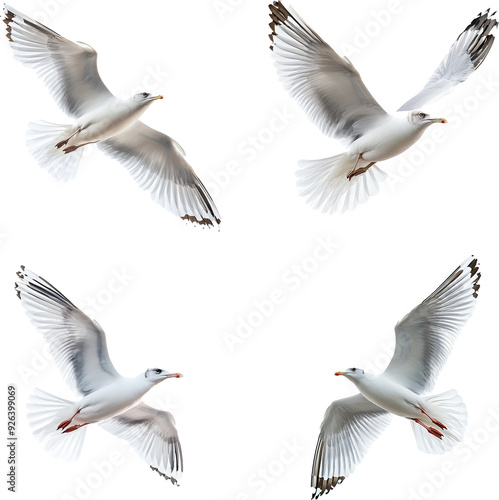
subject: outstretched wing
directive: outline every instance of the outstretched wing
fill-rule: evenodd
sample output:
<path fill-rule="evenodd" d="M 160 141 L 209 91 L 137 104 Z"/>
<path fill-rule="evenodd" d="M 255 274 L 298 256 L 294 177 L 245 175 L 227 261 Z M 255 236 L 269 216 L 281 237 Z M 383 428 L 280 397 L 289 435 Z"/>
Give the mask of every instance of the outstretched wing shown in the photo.
<path fill-rule="evenodd" d="M 400 107 L 398 111 L 405 111 L 417 109 L 438 99 L 452 91 L 455 86 L 465 81 L 481 64 L 485 59 L 490 50 L 495 39 L 490 32 L 498 23 L 496 19 L 489 17 L 489 8 L 484 14 L 480 13 L 459 36 L 452 46 L 447 54 L 433 74 L 424 88 L 415 96 Z"/>
<path fill-rule="evenodd" d="M 175 141 L 166 135 L 157 131 L 138 121 L 120 134 L 99 143 L 98 146 L 103 152 L 116 159 L 128 169 L 130 173 L 143 189 L 147 190 L 155 201 L 181 218 L 204 225 L 220 224 L 221 220 L 217 209 L 210 195 L 192 168 L 183 157 L 183 150 Z"/>
<path fill-rule="evenodd" d="M 110 383 L 120 376 L 113 366 L 108 354 L 104 332 L 98 324 L 87 316 L 46 280 L 21 266 L 21 270 L 17 274 L 19 278 L 15 285 L 18 296 L 32 322 L 48 342 L 51 354 L 69 386 L 84 395 Z"/>
<path fill-rule="evenodd" d="M 116 436 L 128 442 L 142 458 L 150 465 L 151 469 L 157 472 L 166 479 L 175 484 L 180 481 L 183 469 L 183 457 L 174 419 L 171 413 L 155 409 L 142 402 L 131 409 L 117 416 L 100 422 L 99 425 Z"/>
<path fill-rule="evenodd" d="M 334 401 L 326 411 L 321 427 L 314 457 L 311 478 L 311 485 L 315 490 L 313 498 L 328 492 L 343 481 L 354 470 L 356 465 L 361 462 L 369 448 L 374 441 L 388 425 L 391 418 L 390 413 L 372 403 L 361 394 Z"/>
<path fill-rule="evenodd" d="M 70 41 L 38 22 L 21 13 L 12 7 L 5 5 L 4 10 L 5 17 L 4 21 L 7 26 L 7 37 L 14 52 L 14 57 L 27 66 L 34 69 L 47 86 L 60 108 L 69 115 L 73 117 L 78 117 L 103 104 L 109 99 L 115 98 L 103 83 L 97 69 L 97 54 L 95 50 L 83 43 Z"/>
<path fill-rule="evenodd" d="M 349 144 L 358 138 L 378 120 L 388 115 L 372 96 L 365 86 L 359 74 L 350 61 L 341 57 L 291 9 L 286 9 L 279 0 L 270 5 L 272 52 L 278 75 L 285 87 L 304 109 L 308 116 L 326 135 L 335 137 Z"/>
<path fill-rule="evenodd" d="M 402 319 L 395 327 L 396 339 L 395 351 L 392 359 L 382 376 L 393 378 L 400 384 L 417 393 L 422 393 L 431 390 L 441 369 L 445 363 L 452 349 L 455 339 L 475 308 L 480 276 L 478 269 L 477 259 L 471 257 L 466 260 L 427 298 Z"/>

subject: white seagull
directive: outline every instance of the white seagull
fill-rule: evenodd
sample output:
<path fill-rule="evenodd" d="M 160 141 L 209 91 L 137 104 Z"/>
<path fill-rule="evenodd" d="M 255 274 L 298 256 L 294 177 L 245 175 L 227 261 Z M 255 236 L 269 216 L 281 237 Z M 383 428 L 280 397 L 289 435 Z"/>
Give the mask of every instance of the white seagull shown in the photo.
<path fill-rule="evenodd" d="M 104 332 L 97 322 L 87 316 L 46 280 L 21 266 L 15 288 L 30 319 L 48 342 L 51 354 L 69 386 L 82 397 L 76 402 L 65 400 L 38 389 L 31 395 L 28 407 L 28 418 L 35 434 L 50 453 L 59 458 L 75 461 L 80 454 L 88 424 L 97 423 L 111 433 L 128 442 L 152 469 L 174 484 L 180 480 L 183 468 L 182 452 L 173 416 L 168 412 L 158 410 L 141 402 L 141 398 L 155 385 L 169 378 L 180 378 L 181 374 L 168 372 L 159 368 L 150 368 L 132 378 L 123 377 L 115 369 L 109 357 Z"/>
<path fill-rule="evenodd" d="M 363 458 L 369 447 L 388 425 L 392 414 L 410 419 L 418 448 L 424 452 L 437 454 L 446 452 L 462 440 L 467 422 L 467 410 L 461 398 L 454 389 L 431 397 L 422 394 L 432 390 L 438 375 L 449 355 L 458 334 L 474 310 L 479 284 L 480 275 L 476 258 L 470 257 L 461 264 L 435 291 L 395 325 L 396 341 L 395 353 L 383 374 L 372 375 L 359 368 L 350 368 L 334 375 L 342 375 L 355 384 L 360 394 L 334 401 L 326 411 L 321 427 L 314 458 L 311 477 L 311 485 L 315 490 L 311 498 L 327 493 L 349 475 Z"/>
<path fill-rule="evenodd" d="M 489 11 L 478 15 L 458 38 L 431 77 L 428 83 L 417 95 L 401 106 L 396 114 L 388 114 L 373 97 L 365 86 L 358 72 L 349 60 L 341 57 L 291 9 L 287 10 L 279 0 L 270 5 L 272 53 L 278 75 L 284 86 L 302 107 L 310 119 L 327 135 L 339 139 L 347 149 L 345 153 L 324 159 L 299 162 L 298 179 L 299 192 L 312 207 L 326 213 L 352 209 L 379 191 L 379 184 L 387 175 L 375 164 L 400 154 L 416 142 L 432 123 L 447 123 L 444 118 L 432 118 L 425 112 L 416 109 L 428 104 L 448 93 L 458 84 L 464 81 L 484 61 L 495 39 L 490 33 L 498 22 L 489 16 Z"/>
<path fill-rule="evenodd" d="M 149 192 L 153 200 L 181 218 L 198 224 L 211 226 L 220 223 L 220 216 L 210 195 L 192 168 L 184 158 L 185 154 L 181 146 L 170 137 L 142 123 L 139 119 L 152 102 L 163 98 L 144 91 L 124 100 L 119 99 L 112 94 L 102 81 L 97 69 L 97 52 L 85 43 L 71 41 L 6 4 L 4 9 L 7 34 L 15 59 L 34 69 L 47 86 L 60 108 L 75 121 L 69 125 L 58 125 L 46 122 L 30 123 L 27 135 L 27 147 L 38 163 L 58 180 L 67 181 L 74 178 L 86 144 L 96 143 L 101 151 L 116 159 L 126 168 L 141 187 Z"/>

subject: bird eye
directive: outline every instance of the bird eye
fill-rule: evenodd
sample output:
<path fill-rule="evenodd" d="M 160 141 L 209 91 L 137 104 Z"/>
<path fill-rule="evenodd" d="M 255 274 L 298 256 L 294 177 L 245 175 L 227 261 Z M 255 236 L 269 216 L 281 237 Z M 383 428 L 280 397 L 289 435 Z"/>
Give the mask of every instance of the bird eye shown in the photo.
<path fill-rule="evenodd" d="M 160 369 L 155 369 L 155 373 L 160 374 L 162 370 Z"/>
<path fill-rule="evenodd" d="M 142 95 L 144 97 L 148 97 L 149 94 L 145 92 L 143 92 Z"/>
<path fill-rule="evenodd" d="M 426 116 L 426 114 L 421 112 L 420 114 L 419 112 L 419 117 L 424 119 Z"/>
<path fill-rule="evenodd" d="M 356 368 L 352 368 L 352 371 L 355 372 L 356 370 Z"/>

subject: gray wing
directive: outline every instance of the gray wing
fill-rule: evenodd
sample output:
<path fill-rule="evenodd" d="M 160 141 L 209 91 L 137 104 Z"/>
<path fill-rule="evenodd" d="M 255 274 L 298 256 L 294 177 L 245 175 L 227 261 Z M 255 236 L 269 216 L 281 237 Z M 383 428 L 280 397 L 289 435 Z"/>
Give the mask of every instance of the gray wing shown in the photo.
<path fill-rule="evenodd" d="M 51 354 L 69 386 L 85 395 L 115 380 L 120 376 L 113 366 L 108 354 L 105 335 L 101 327 L 87 316 L 46 280 L 21 266 L 21 270 L 17 274 L 19 278 L 15 285 L 17 293 L 31 321 L 42 334 L 48 343 Z"/>
<path fill-rule="evenodd" d="M 28 67 L 33 68 L 44 82 L 59 106 L 64 112 L 73 117 L 78 117 L 111 99 L 115 98 L 101 80 L 97 68 L 97 52 L 86 44 L 70 41 L 38 22 L 21 13 L 12 7 L 5 5 L 4 10 L 5 17 L 4 21 L 7 26 L 7 36 L 14 53 L 14 57 Z"/>
<path fill-rule="evenodd" d="M 382 375 L 394 379 L 400 384 L 419 394 L 431 390 L 441 369 L 445 363 L 452 349 L 455 340 L 460 331 L 471 315 L 475 307 L 480 285 L 478 283 L 481 275 L 478 271 L 477 259 L 471 257 L 466 260 L 427 298 L 402 319 L 395 327 L 396 339 L 396 346 L 392 360 Z"/>
<path fill-rule="evenodd" d="M 128 169 L 130 173 L 143 189 L 147 190 L 155 201 L 176 215 L 184 219 L 204 225 L 220 224 L 221 220 L 217 209 L 210 195 L 192 168 L 183 157 L 183 150 L 175 141 L 166 135 L 157 131 L 138 121 L 123 132 L 107 140 L 101 142 L 97 145 L 103 152 L 116 159 Z"/>
<path fill-rule="evenodd" d="M 174 484 L 180 481 L 183 469 L 183 457 L 174 419 L 171 413 L 155 409 L 142 402 L 131 409 L 117 416 L 99 423 L 105 430 L 126 441 L 133 447 L 140 457 L 146 461 L 152 469 Z"/>
<path fill-rule="evenodd" d="M 490 32 L 498 24 L 496 20 L 489 16 L 489 8 L 484 14 L 480 13 L 459 36 L 452 46 L 447 54 L 433 74 L 424 88 L 415 96 L 400 107 L 398 111 L 405 111 L 417 109 L 438 99 L 452 91 L 455 86 L 465 81 L 481 64 L 485 59 L 489 52 L 495 39 Z"/>
<path fill-rule="evenodd" d="M 315 452 L 311 477 L 311 485 L 315 490 L 313 497 L 317 498 L 324 493 L 327 493 L 348 476 L 362 460 L 373 442 L 389 424 L 391 418 L 390 413 L 372 403 L 361 394 L 334 401 L 326 411 L 322 424 Z"/>
<path fill-rule="evenodd" d="M 287 9 L 277 1 L 270 5 L 272 52 L 277 73 L 284 86 L 302 107 L 309 117 L 326 135 L 336 137 L 348 145 L 362 135 L 373 126 L 375 122 L 388 115 L 372 96 L 365 86 L 358 72 L 347 59 L 341 57 L 327 44 L 291 9 Z"/>

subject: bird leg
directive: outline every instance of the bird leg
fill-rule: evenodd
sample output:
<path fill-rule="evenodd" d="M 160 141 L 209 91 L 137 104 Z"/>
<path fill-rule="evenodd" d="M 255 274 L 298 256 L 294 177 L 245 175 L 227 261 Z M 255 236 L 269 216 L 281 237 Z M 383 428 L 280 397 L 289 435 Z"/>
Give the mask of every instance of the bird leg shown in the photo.
<path fill-rule="evenodd" d="M 80 127 L 69 137 L 65 140 L 61 141 L 58 143 L 57 143 L 55 147 L 59 149 L 63 146 L 67 144 L 68 144 L 69 140 L 77 134 L 82 131 L 81 127 Z"/>
<path fill-rule="evenodd" d="M 358 168 L 360 169 L 355 169 L 355 166 L 347 175 L 347 177 L 349 181 L 355 176 L 357 176 L 367 172 L 368 169 L 375 164 L 375 162 L 370 162 L 366 167 Z M 357 161 L 356 165 L 358 163 Z"/>
<path fill-rule="evenodd" d="M 427 426 L 427 425 L 420 420 L 416 418 L 412 418 L 412 420 L 424 427 L 429 433 L 440 439 L 442 439 L 444 435 L 438 430 L 432 427 Z"/>
<path fill-rule="evenodd" d="M 62 422 L 58 425 L 57 430 L 61 429 L 65 429 L 71 422 L 76 415 L 82 410 L 80 409 L 78 409 L 76 413 L 69 419 Z"/>
<path fill-rule="evenodd" d="M 67 433 L 72 432 L 86 425 L 88 425 L 88 423 L 82 423 L 84 424 L 79 424 L 69 427 L 63 431 L 63 433 Z"/>
<path fill-rule="evenodd" d="M 423 408 L 419 407 L 420 411 L 428 417 L 434 424 L 438 426 L 442 429 L 444 430 L 448 428 L 439 421 L 430 416 Z"/>
<path fill-rule="evenodd" d="M 347 176 L 348 180 L 352 180 L 351 179 L 354 175 L 354 173 L 361 158 L 362 153 L 358 154 L 358 155 L 354 165 L 351 170 L 347 173 Z"/>
<path fill-rule="evenodd" d="M 63 149 L 64 154 L 71 153 L 69 152 L 73 152 L 79 148 L 95 142 L 97 141 L 92 141 L 90 142 L 89 142 L 77 145 L 68 146 L 68 147 Z"/>

